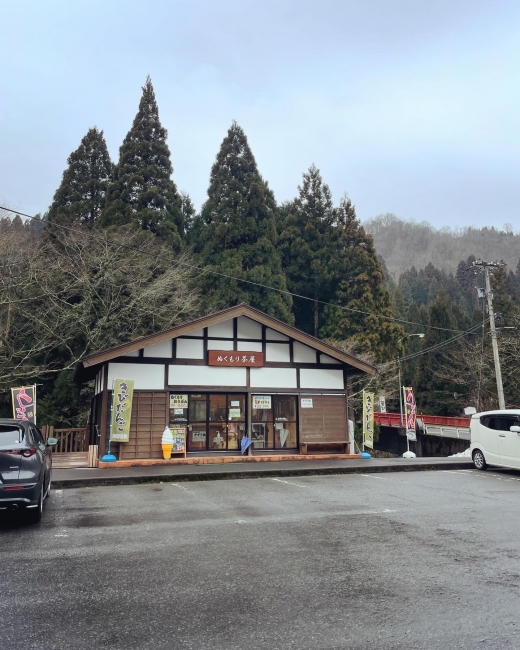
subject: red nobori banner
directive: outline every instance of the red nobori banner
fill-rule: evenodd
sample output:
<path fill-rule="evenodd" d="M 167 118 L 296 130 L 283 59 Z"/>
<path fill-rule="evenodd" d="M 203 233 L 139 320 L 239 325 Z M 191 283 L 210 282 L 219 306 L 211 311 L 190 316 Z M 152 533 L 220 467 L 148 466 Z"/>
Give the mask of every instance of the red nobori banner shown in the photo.
<path fill-rule="evenodd" d="M 227 366 L 250 367 L 259 367 L 264 365 L 264 356 L 263 352 L 235 351 L 226 351 L 210 350 L 208 353 L 208 365 L 213 366 Z"/>

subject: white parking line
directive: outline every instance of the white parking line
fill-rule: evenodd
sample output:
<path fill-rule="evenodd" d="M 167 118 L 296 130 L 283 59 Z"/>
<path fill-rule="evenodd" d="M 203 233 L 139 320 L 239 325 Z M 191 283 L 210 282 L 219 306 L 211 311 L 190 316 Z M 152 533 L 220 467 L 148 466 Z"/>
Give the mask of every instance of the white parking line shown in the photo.
<path fill-rule="evenodd" d="M 172 483 L 171 485 L 180 489 L 186 493 L 192 495 L 195 493 L 189 490 L 185 487 L 183 485 L 179 484 Z"/>
<path fill-rule="evenodd" d="M 271 480 L 281 482 L 289 485 L 298 487 L 307 488 L 308 486 L 297 484 L 291 482 L 276 478 L 272 478 Z"/>
<path fill-rule="evenodd" d="M 367 474 L 361 474 L 362 477 L 376 479 L 381 480 L 385 480 L 399 483 L 408 484 L 410 483 L 406 481 L 402 481 L 398 479 L 391 479 L 387 477 L 373 476 L 375 475 Z"/>
<path fill-rule="evenodd" d="M 507 482 L 512 481 L 520 481 L 520 478 L 513 477 L 509 477 L 501 476 L 495 473 L 486 473 L 478 472 L 474 470 L 463 470 L 459 471 L 449 470 L 442 470 L 443 473 L 463 475 L 464 476 L 472 476 L 480 478 L 489 479 L 495 479 L 501 481 Z"/>

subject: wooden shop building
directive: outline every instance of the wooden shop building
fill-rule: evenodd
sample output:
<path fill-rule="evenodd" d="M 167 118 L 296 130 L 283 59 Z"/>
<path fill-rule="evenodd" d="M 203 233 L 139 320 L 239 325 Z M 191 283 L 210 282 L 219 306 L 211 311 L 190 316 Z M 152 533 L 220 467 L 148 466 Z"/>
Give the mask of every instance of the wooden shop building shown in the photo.
<path fill-rule="evenodd" d="M 91 410 L 91 445 L 98 445 L 98 457 L 106 453 L 110 424 L 111 389 L 115 379 L 134 380 L 134 388 L 129 441 L 124 443 L 111 442 L 111 451 L 119 460 L 162 459 L 161 437 L 166 426 L 185 428 L 187 456 L 219 454 L 240 455 L 241 437 L 250 435 L 253 455 L 306 452 L 311 444 L 318 450 L 349 452 L 348 414 L 348 393 L 351 376 L 362 373 L 375 374 L 375 368 L 365 362 L 245 304 L 241 304 L 166 330 L 122 344 L 81 359 L 76 378 L 82 383 L 94 380 L 95 390 Z"/>

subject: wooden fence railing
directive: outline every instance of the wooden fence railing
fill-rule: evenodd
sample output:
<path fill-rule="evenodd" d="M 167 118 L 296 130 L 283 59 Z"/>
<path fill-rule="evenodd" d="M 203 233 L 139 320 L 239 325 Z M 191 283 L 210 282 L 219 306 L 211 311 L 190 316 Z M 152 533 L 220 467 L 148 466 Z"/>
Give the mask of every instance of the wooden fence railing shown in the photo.
<path fill-rule="evenodd" d="M 79 428 L 59 429 L 52 426 L 45 429 L 45 438 L 52 437 L 57 438 L 58 442 L 52 449 L 53 453 L 63 453 L 84 452 L 88 452 L 89 448 L 89 431 L 87 427 Z"/>

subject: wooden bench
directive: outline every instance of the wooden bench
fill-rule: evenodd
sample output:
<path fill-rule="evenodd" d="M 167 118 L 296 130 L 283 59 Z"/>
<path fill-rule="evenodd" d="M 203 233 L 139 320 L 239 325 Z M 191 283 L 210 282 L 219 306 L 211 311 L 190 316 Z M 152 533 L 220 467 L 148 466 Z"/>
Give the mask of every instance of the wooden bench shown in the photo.
<path fill-rule="evenodd" d="M 321 447 L 335 447 L 342 446 L 342 453 L 347 454 L 349 453 L 349 442 L 341 441 L 328 441 L 324 442 L 305 442 L 300 444 L 300 454 L 308 454 L 308 446 Z"/>

